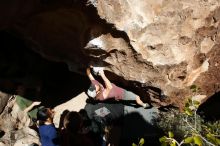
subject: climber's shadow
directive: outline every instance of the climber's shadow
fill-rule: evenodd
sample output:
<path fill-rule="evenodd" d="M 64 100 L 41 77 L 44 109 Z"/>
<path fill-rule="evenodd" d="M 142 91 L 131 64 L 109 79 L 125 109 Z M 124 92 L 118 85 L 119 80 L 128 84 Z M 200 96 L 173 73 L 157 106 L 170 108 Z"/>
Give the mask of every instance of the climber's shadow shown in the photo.
<path fill-rule="evenodd" d="M 133 143 L 138 143 L 140 139 L 141 138 L 145 138 L 145 145 L 160 145 L 158 140 L 163 134 L 162 130 L 155 126 L 151 123 L 149 123 L 137 112 L 133 112 L 126 115 L 125 114 L 122 130 L 121 140 L 120 144 L 123 145 L 130 145 Z"/>
<path fill-rule="evenodd" d="M 220 92 L 218 92 L 216 93 L 210 97 L 207 101 L 200 106 L 199 105 L 198 113 L 202 116 L 203 116 L 205 120 L 210 121 L 216 121 L 220 120 L 220 112 L 216 112 L 217 109 L 219 109 L 220 103 Z"/>

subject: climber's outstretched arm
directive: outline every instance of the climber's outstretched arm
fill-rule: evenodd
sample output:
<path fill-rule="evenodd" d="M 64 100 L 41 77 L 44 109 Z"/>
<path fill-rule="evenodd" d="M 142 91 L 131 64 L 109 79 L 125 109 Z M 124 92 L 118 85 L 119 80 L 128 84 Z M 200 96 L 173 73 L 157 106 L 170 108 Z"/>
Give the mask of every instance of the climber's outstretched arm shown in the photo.
<path fill-rule="evenodd" d="M 26 112 L 26 113 L 30 111 L 33 107 L 38 105 L 42 103 L 40 101 L 36 101 L 34 102 L 29 106 L 25 109 L 24 108 L 24 112 Z"/>
<path fill-rule="evenodd" d="M 106 77 L 103 70 L 101 70 L 100 69 L 99 74 L 103 80 L 105 84 L 105 89 L 103 93 L 104 98 L 108 96 L 112 88 L 112 85 L 108 78 Z"/>
<path fill-rule="evenodd" d="M 88 77 L 91 81 L 94 80 L 95 80 L 95 79 L 91 73 L 90 67 L 89 66 L 86 70 L 86 73 Z"/>

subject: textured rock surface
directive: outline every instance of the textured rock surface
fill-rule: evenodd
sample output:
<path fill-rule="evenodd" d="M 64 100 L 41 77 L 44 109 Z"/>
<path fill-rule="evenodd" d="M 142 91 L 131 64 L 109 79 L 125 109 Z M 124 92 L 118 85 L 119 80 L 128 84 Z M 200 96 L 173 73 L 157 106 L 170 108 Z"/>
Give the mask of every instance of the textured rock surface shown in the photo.
<path fill-rule="evenodd" d="M 9 100 L 10 96 L 0 91 L 0 115 L 1 113 L 4 109 L 7 104 L 8 100 Z"/>
<path fill-rule="evenodd" d="M 189 88 L 190 85 L 195 84 L 201 88 L 199 93 L 204 97 L 208 97 L 220 90 L 219 59 L 220 51 L 219 47 L 220 39 L 220 2 L 217 0 L 197 0 L 193 1 L 187 0 L 153 0 L 144 1 L 122 0 L 89 0 L 90 7 L 86 7 L 84 3 L 67 0 L 61 2 L 57 1 L 40 1 L 14 0 L 14 3 L 1 2 L 1 20 L 0 28 L 4 29 L 8 28 L 11 32 L 15 32 L 18 36 L 22 36 L 30 47 L 43 56 L 51 60 L 66 62 L 69 66 L 70 70 L 75 72 L 84 73 L 84 67 L 92 60 L 94 64 L 107 65 L 106 69 L 112 73 L 111 76 L 116 75 L 116 79 L 125 86 L 129 86 L 133 88 L 139 88 L 142 92 L 150 91 L 149 87 L 163 90 L 169 97 L 164 103 L 159 100 L 157 90 L 153 90 L 156 94 L 151 95 L 151 101 L 164 105 L 171 103 L 181 106 L 185 98 L 191 95 Z M 97 9 L 97 16 L 91 6 L 93 6 Z"/>
<path fill-rule="evenodd" d="M 209 96 L 219 90 L 219 74 L 218 76 L 219 66 L 219 17 L 220 10 L 219 5 L 219 1 L 215 0 L 205 1 L 191 1 L 187 0 L 175 1 L 168 0 L 146 1 L 139 1 L 139 2 L 130 0 L 122 1 L 104 1 L 99 0 L 91 2 L 97 7 L 98 13 L 100 17 L 115 25 L 116 29 L 126 32 L 129 38 L 131 46 L 134 50 L 133 54 L 140 54 L 139 58 L 131 59 L 134 57 L 124 57 L 126 58 L 123 65 L 119 65 L 118 63 L 108 63 L 128 69 L 134 65 L 135 68 L 131 72 L 120 69 L 120 73 L 123 70 L 123 75 L 129 79 L 137 80 L 162 89 L 166 94 L 180 99 L 188 94 L 186 89 L 193 84 L 197 84 L 201 89 L 202 94 Z M 117 49 L 119 53 L 122 49 Z"/>
<path fill-rule="evenodd" d="M 11 145 L 18 146 L 25 145 L 29 145 L 34 143 L 39 144 L 40 144 L 39 139 L 39 137 L 36 131 L 28 127 L 30 124 L 30 119 L 27 114 L 22 111 L 15 102 L 15 98 L 14 98 L 11 96 L 6 105 L 3 111 L 0 115 L 0 119 L 4 119 L 5 120 L 0 120 L 0 130 L 3 131 L 4 131 L 4 135 L 0 138 L 0 145 L 10 146 Z"/>

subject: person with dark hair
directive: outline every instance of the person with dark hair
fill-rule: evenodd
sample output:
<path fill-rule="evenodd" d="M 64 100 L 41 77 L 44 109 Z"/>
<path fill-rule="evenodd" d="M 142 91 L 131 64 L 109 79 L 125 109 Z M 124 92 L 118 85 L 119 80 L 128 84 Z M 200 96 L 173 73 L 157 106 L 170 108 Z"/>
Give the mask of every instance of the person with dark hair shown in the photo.
<path fill-rule="evenodd" d="M 83 130 L 83 119 L 81 115 L 78 112 L 72 111 L 68 113 L 67 113 L 64 118 L 63 125 L 64 128 L 62 129 L 61 136 L 61 141 L 62 139 L 61 145 L 64 146 L 93 146 L 95 145 L 93 140 L 88 133 L 84 133 Z"/>
<path fill-rule="evenodd" d="M 105 134 L 104 131 L 104 127 L 105 127 L 104 123 L 100 123 L 100 121 L 98 121 L 92 117 L 91 116 L 91 120 L 89 117 L 86 110 L 85 109 L 81 109 L 79 112 L 80 115 L 83 121 L 82 125 L 81 132 L 90 136 L 96 144 L 98 146 L 98 145 L 102 145 L 102 146 L 106 145 L 106 141 L 103 138 Z"/>
<path fill-rule="evenodd" d="M 38 110 L 37 114 L 37 118 L 39 121 L 39 131 L 40 139 L 42 146 L 58 146 L 58 135 L 55 127 L 53 123 L 54 111 L 52 109 L 48 108 L 42 108 Z"/>
<path fill-rule="evenodd" d="M 64 128 L 67 129 L 67 130 L 73 132 L 71 133 L 76 133 L 80 131 L 82 127 L 83 121 L 83 120 L 80 114 L 77 112 L 72 111 L 72 112 L 67 113 L 64 119 Z"/>
<path fill-rule="evenodd" d="M 88 90 L 87 91 L 88 96 L 96 100 L 104 101 L 110 98 L 114 98 L 116 101 L 123 100 L 135 100 L 137 104 L 145 108 L 149 107 L 149 104 L 145 103 L 141 100 L 139 96 L 130 91 L 128 91 L 122 88 L 117 86 L 109 81 L 110 80 L 106 77 L 102 68 L 99 68 L 99 70 L 95 70 L 95 67 L 91 66 L 91 69 L 92 67 L 94 71 L 99 72 L 96 74 L 100 75 L 104 82 L 105 86 L 105 87 L 99 82 L 96 80 L 95 79 L 91 73 L 90 67 L 86 69 L 86 73 L 91 82 L 91 84 Z"/>

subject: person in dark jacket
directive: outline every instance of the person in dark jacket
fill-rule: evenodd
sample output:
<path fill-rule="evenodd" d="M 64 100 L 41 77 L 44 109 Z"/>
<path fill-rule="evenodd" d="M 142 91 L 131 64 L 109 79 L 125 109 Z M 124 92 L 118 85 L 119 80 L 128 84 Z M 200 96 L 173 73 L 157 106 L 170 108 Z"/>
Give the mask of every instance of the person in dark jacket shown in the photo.
<path fill-rule="evenodd" d="M 42 108 L 38 110 L 37 114 L 37 118 L 39 121 L 39 131 L 40 139 L 42 146 L 59 146 L 58 141 L 58 136 L 57 131 L 53 123 L 54 111 L 52 109 L 48 108 Z"/>
<path fill-rule="evenodd" d="M 83 118 L 78 112 L 72 111 L 65 115 L 63 123 L 63 127 L 64 127 L 61 132 L 61 140 L 62 138 L 61 146 L 97 146 L 97 144 L 95 144 L 93 139 L 92 138 L 89 134 L 87 130 L 86 132 L 83 126 Z"/>

